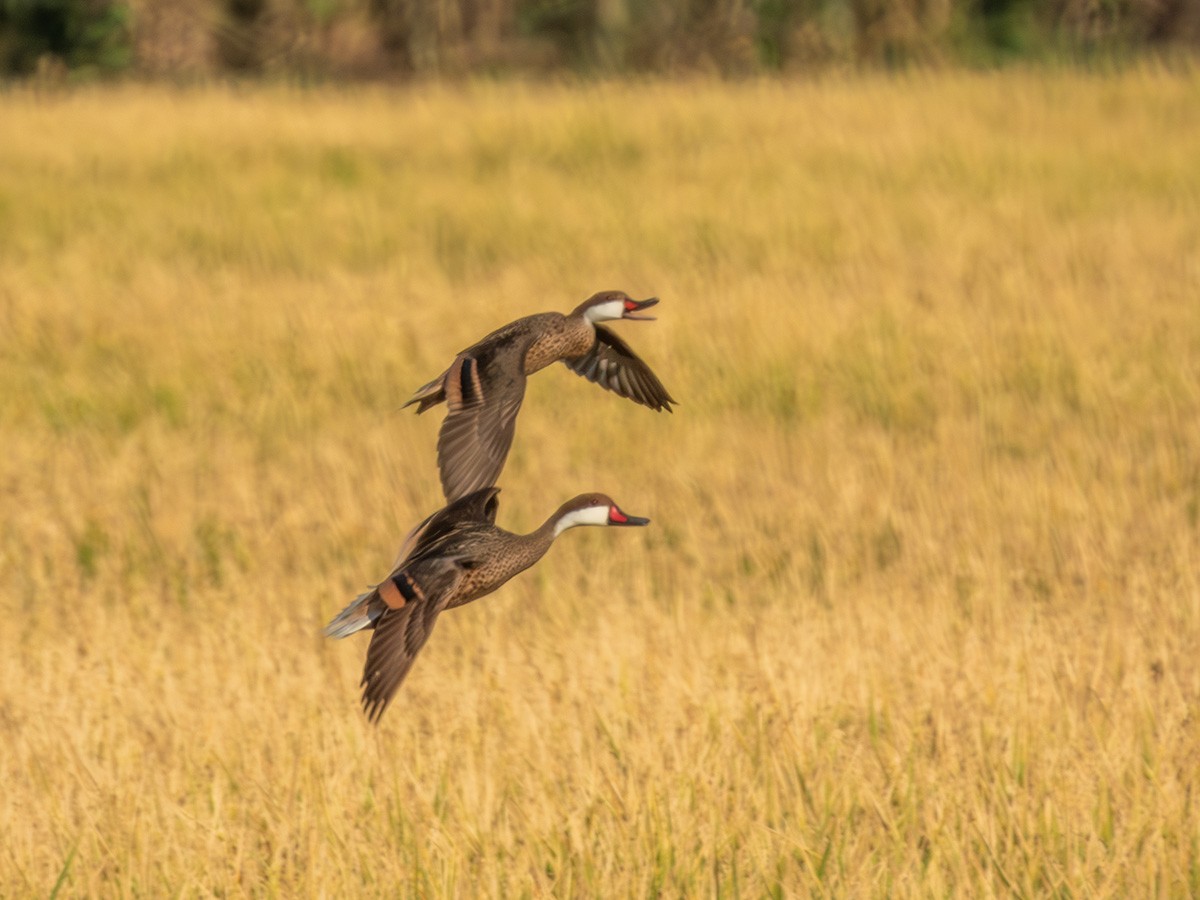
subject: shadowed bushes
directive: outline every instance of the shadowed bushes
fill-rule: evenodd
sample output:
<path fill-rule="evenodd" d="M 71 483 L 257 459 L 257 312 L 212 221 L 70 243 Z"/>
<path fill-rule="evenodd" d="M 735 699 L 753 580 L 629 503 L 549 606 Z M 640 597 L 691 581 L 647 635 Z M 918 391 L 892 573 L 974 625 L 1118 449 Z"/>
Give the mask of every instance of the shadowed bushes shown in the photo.
<path fill-rule="evenodd" d="M 0 74 L 46 74 L 56 68 L 89 69 L 108 72 L 125 69 L 132 61 L 132 37 L 129 5 L 115 0 L 0 0 Z"/>
<path fill-rule="evenodd" d="M 1200 46 L 1200 0 L 921 0 L 430 0 L 0 0 L 0 69 L 11 75 L 45 74 L 60 69 L 169 75 L 277 73 L 321 77 L 383 78 L 561 70 L 601 73 L 661 73 L 700 72 L 733 75 L 862 64 L 888 67 L 949 62 L 990 65 L 1014 59 L 1086 58 Z"/>

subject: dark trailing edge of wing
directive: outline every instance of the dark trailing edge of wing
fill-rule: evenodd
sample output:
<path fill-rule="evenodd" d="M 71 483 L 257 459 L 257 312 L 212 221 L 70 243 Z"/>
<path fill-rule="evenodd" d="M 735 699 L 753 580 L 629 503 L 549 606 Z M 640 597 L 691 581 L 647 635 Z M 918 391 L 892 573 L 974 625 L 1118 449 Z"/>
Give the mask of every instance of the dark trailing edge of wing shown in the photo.
<path fill-rule="evenodd" d="M 657 411 L 672 411 L 672 404 L 678 404 L 653 372 L 619 336 L 602 326 L 596 326 L 596 341 L 589 353 L 575 359 L 563 360 L 567 366 L 581 376 L 604 388 Z"/>

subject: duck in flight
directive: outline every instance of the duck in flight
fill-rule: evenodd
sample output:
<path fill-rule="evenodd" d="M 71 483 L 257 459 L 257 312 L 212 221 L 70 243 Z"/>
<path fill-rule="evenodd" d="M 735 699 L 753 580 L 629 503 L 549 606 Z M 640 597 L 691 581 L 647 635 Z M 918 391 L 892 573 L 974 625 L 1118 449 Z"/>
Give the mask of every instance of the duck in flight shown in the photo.
<path fill-rule="evenodd" d="M 645 526 L 650 520 L 625 514 L 608 496 L 598 493 L 582 494 L 564 504 L 536 530 L 523 536 L 495 527 L 499 488 L 488 487 L 461 497 L 421 522 L 406 539 L 397 565 L 384 581 L 362 594 L 328 624 L 324 632 L 327 637 L 342 638 L 364 629 L 373 629 L 362 678 L 362 703 L 369 720 L 378 722 L 428 638 L 438 615 L 444 610 L 461 606 L 495 591 L 514 576 L 538 562 L 561 532 L 579 525 L 620 526 Z"/>
<path fill-rule="evenodd" d="M 653 320 L 638 313 L 657 304 L 657 297 L 637 302 L 620 290 L 597 293 L 566 316 L 555 311 L 523 317 L 495 331 L 458 354 L 446 371 L 417 390 L 404 407 L 417 403 L 418 414 L 444 401 L 449 408 L 438 437 L 438 463 L 444 494 L 449 502 L 495 483 L 502 470 L 514 436 L 516 418 L 525 394 L 526 377 L 560 359 L 573 371 L 604 388 L 657 411 L 672 411 L 673 399 L 655 374 L 620 337 L 598 323 L 617 319 Z"/>

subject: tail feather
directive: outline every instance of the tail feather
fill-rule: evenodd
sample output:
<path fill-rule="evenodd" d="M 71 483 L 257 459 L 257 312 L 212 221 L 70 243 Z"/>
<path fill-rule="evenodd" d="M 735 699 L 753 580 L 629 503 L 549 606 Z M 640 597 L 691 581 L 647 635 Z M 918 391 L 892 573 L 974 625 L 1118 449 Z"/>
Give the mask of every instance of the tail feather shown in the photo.
<path fill-rule="evenodd" d="M 446 375 L 445 371 L 436 378 L 417 389 L 412 396 L 401 408 L 406 408 L 414 403 L 418 404 L 417 413 L 419 414 L 436 405 L 445 401 L 446 397 L 444 386 Z"/>
<path fill-rule="evenodd" d="M 361 594 L 330 622 L 323 631 L 324 635 L 331 638 L 344 638 L 361 630 L 373 628 L 385 609 L 385 605 L 375 588 Z"/>

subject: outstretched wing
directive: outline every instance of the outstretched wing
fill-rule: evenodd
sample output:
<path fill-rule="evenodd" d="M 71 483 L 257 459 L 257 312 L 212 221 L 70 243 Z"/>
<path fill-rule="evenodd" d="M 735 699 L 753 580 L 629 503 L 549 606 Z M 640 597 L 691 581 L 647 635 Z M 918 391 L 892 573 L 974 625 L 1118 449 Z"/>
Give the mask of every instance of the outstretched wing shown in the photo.
<path fill-rule="evenodd" d="M 653 372 L 620 337 L 602 326 L 595 326 L 596 340 L 589 352 L 581 357 L 564 360 L 565 364 L 576 373 L 606 389 L 657 411 L 672 411 L 671 404 L 676 403 Z"/>
<path fill-rule="evenodd" d="M 394 599 L 403 600 L 398 607 L 389 605 L 377 622 L 369 645 L 361 684 L 363 688 L 362 703 L 369 720 L 376 723 L 390 703 L 400 685 L 410 670 L 417 654 L 428 640 L 437 617 L 444 605 L 443 598 L 457 583 L 463 572 L 454 560 L 441 560 L 437 566 L 418 567 L 414 573 L 400 573 L 389 580 L 396 590 Z"/>
<path fill-rule="evenodd" d="M 426 557 L 444 543 L 446 537 L 471 524 L 481 524 L 494 525 L 498 506 L 499 488 L 489 487 L 471 493 L 454 501 L 422 521 L 406 536 L 391 569 L 397 570 L 406 562 Z"/>
<path fill-rule="evenodd" d="M 453 501 L 481 488 L 493 486 L 502 470 L 515 433 L 515 422 L 525 391 L 524 355 L 531 337 L 515 332 L 492 339 L 458 355 L 448 371 L 445 383 L 445 392 L 449 410 L 439 432 L 438 461 L 442 485 L 447 500 Z"/>

